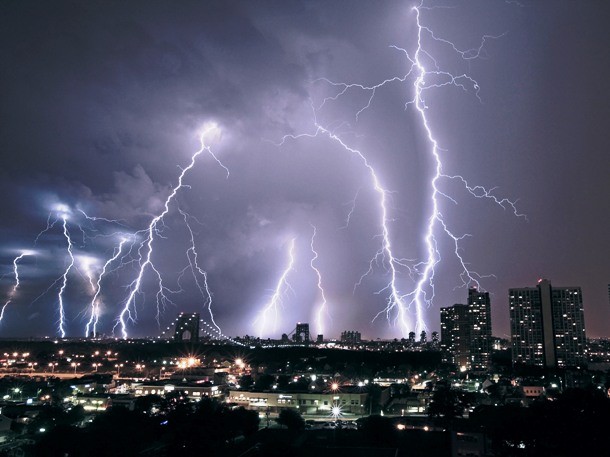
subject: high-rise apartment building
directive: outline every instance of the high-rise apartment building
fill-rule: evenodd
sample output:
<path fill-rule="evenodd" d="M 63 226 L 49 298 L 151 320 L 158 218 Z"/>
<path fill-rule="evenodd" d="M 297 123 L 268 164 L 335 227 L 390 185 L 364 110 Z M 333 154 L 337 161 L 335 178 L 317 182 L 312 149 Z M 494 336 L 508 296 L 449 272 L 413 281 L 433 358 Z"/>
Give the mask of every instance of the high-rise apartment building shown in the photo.
<path fill-rule="evenodd" d="M 456 304 L 451 307 L 441 308 L 441 347 L 445 355 L 444 360 L 455 364 L 460 367 L 467 367 L 469 363 L 470 348 L 469 331 L 470 326 L 468 310 L 468 306 L 463 304 Z"/>
<path fill-rule="evenodd" d="M 357 331 L 352 331 L 346 330 L 341 333 L 340 337 L 340 341 L 344 343 L 355 344 L 360 343 L 361 341 L 361 333 Z"/>
<path fill-rule="evenodd" d="M 468 305 L 458 304 L 451 307 L 441 308 L 441 348 L 450 356 L 444 360 L 457 364 L 461 368 L 479 371 L 488 369 L 491 361 L 491 345 L 492 341 L 491 328 L 491 314 L 489 293 L 480 291 L 475 288 L 468 288 Z"/>
<path fill-rule="evenodd" d="M 586 362 L 586 340 L 582 294 L 581 287 L 553 287 L 547 279 L 541 279 L 535 287 L 509 289 L 509 298 L 513 363 L 520 363 L 548 367 L 584 366 Z"/>
<path fill-rule="evenodd" d="M 491 318 L 491 309 L 489 292 L 482 292 L 475 288 L 469 288 L 468 293 L 468 311 L 470 315 L 470 368 L 474 370 L 484 370 L 490 367 L 491 360 L 492 335 Z"/>

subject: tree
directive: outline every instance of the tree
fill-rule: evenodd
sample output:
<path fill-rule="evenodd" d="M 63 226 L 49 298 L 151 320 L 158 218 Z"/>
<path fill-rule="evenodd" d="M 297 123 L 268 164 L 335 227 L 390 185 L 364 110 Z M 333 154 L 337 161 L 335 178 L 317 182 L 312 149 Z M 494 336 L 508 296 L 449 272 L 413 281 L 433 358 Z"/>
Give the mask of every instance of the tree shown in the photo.
<path fill-rule="evenodd" d="M 428 415 L 431 417 L 441 417 L 449 421 L 457 417 L 461 417 L 463 414 L 463 408 L 457 391 L 448 387 L 443 386 L 434 391 L 432 399 L 428 409 Z"/>
<path fill-rule="evenodd" d="M 300 413 L 295 410 L 291 409 L 282 409 L 279 414 L 278 418 L 276 420 L 278 424 L 284 426 L 290 430 L 300 430 L 304 429 L 305 425 L 305 421 L 300 414 Z"/>
<path fill-rule="evenodd" d="M 272 384 L 275 382 L 275 377 L 271 375 L 265 374 L 259 376 L 254 385 L 256 390 L 259 391 L 263 391 L 271 389 Z"/>

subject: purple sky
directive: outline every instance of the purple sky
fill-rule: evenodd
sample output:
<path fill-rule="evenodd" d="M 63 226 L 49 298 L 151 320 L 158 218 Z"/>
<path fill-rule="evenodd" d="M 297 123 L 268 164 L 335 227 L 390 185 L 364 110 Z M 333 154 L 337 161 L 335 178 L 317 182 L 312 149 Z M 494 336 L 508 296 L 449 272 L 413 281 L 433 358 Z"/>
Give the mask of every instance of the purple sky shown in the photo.
<path fill-rule="evenodd" d="M 411 64 L 401 48 L 413 58 L 417 48 L 416 16 L 410 1 L 277 1 L 107 2 L 5 2 L 0 8 L 0 146 L 1 150 L 0 293 L 3 304 L 10 300 L 0 325 L 0 337 L 57 334 L 60 278 L 70 262 L 60 220 L 33 243 L 60 203 L 66 206 L 68 229 L 74 240 L 75 267 L 68 273 L 64 296 L 66 333 L 71 337 L 83 334 L 94 289 L 87 278 L 87 263 L 95 281 L 123 235 L 144 230 L 163 209 L 163 204 L 199 146 L 199 135 L 206 123 L 216 122 L 222 133 L 208 140 L 212 151 L 230 171 L 230 175 L 206 153 L 201 155 L 187 175 L 154 239 L 152 259 L 171 300 L 160 309 L 160 326 L 167 327 L 179 311 L 200 312 L 208 323 L 212 319 L 197 288 L 203 277 L 189 268 L 189 233 L 179 209 L 189 213 L 199 265 L 207 274 L 215 320 L 226 335 L 257 334 L 256 319 L 269 301 L 287 263 L 290 240 L 295 239 L 295 265 L 286 277 L 293 289 L 285 295 L 276 329 L 263 332 L 269 337 L 293 330 L 296 321 L 308 321 L 317 333 L 316 313 L 321 301 L 310 246 L 314 225 L 316 260 L 328 303 L 323 332 L 330 338 L 350 328 L 369 338 L 403 337 L 406 329 L 395 322 L 395 310 L 370 322 L 387 304 L 391 274 L 387 257 L 373 263 L 371 274 L 354 287 L 383 243 L 379 198 L 363 161 L 327 136 L 290 138 L 278 146 L 284 136 L 315 133 L 315 120 L 365 156 L 387 192 L 387 227 L 397 268 L 396 287 L 404 295 L 414 290 L 427 255 L 424 237 L 431 210 L 430 181 L 434 171 L 429 142 L 413 100 L 414 77 L 390 83 L 374 91 L 342 90 L 324 80 L 370 86 L 406 74 Z M 508 287 L 534 286 L 539 277 L 549 278 L 554 286 L 582 286 L 588 336 L 609 336 L 610 230 L 610 161 L 607 149 L 610 126 L 609 74 L 610 10 L 607 1 L 487 1 L 427 1 L 421 9 L 421 24 L 462 51 L 480 47 L 482 36 L 489 36 L 478 59 L 463 58 L 445 41 L 434 41 L 426 30 L 422 35 L 426 68 L 471 77 L 478 85 L 448 86 L 425 90 L 426 118 L 439 145 L 445 174 L 463 176 L 471 186 L 484 186 L 500 199 L 510 198 L 527 220 L 487 199 L 474 199 L 456 179 L 439 180 L 439 208 L 449 231 L 463 238 L 458 251 L 471 270 L 485 276 L 479 284 L 491 293 L 494 335 L 508 335 Z M 425 312 L 428 330 L 439 330 L 439 308 L 467 300 L 452 240 L 437 225 L 435 235 L 440 258 L 434 274 L 435 298 Z M 138 253 L 143 231 L 119 270 L 115 262 L 101 284 L 99 333 L 110 334 L 138 273 Z M 138 321 L 127 325 L 131 336 L 159 335 L 156 304 L 157 274 L 148 268 L 131 310 Z M 19 260 L 20 285 L 14 293 L 13 259 L 28 248 L 34 254 Z M 79 209 L 93 216 L 121 222 L 86 221 Z M 406 313 L 415 331 L 415 305 Z"/>

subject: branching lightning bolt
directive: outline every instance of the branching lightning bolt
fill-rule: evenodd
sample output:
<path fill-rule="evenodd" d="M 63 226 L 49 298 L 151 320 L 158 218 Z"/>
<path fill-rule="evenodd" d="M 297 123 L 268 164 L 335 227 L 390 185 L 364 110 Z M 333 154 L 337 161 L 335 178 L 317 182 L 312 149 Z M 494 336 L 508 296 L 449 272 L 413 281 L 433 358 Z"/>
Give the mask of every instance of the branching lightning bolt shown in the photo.
<path fill-rule="evenodd" d="M 122 252 L 124 244 L 128 241 L 129 238 L 123 237 L 120 242 L 119 246 L 115 248 L 112 257 L 105 262 L 99 275 L 94 289 L 95 293 L 91 301 L 90 306 L 91 313 L 90 318 L 85 327 L 85 335 L 86 337 L 90 335 L 90 331 L 92 328 L 93 337 L 97 337 L 97 326 L 99 319 L 99 297 L 101 290 L 101 283 L 103 278 L 106 273 L 108 268 L 113 262 L 119 258 Z"/>
<path fill-rule="evenodd" d="M 190 237 L 190 245 L 186 253 L 190 268 L 196 285 L 204 301 L 204 307 L 210 315 L 210 318 L 217 331 L 220 332 L 220 327 L 216 324 L 212 310 L 212 294 L 209 288 L 207 272 L 200 267 L 198 263 L 198 255 L 195 244 L 194 234 L 189 222 L 189 215 L 181 209 L 179 209 L 180 214 L 182 215 Z M 203 279 L 203 283 L 200 283 L 199 276 Z"/>
<path fill-rule="evenodd" d="M 198 156 L 206 152 L 229 174 L 228 169 L 224 166 L 206 143 L 205 137 L 213 132 L 219 132 L 219 128 L 215 123 L 205 129 L 200 137 L 201 148 L 191 156 L 191 160 L 188 166 L 181 170 L 177 183 L 170 193 L 165 202 L 163 211 L 158 215 L 152 219 L 147 229 L 143 231 L 144 238 L 138 249 L 139 265 L 139 270 L 137 276 L 129 285 L 130 291 L 113 329 L 120 325 L 121 332 L 124 339 L 128 337 L 127 328 L 127 321 L 135 322 L 136 312 L 134 305 L 135 297 L 139 293 L 143 277 L 149 267 L 155 274 L 158 279 L 157 304 L 157 321 L 159 322 L 162 306 L 171 301 L 165 294 L 166 289 L 163 284 L 161 275 L 152 262 L 153 246 L 153 241 L 155 237 L 161 235 L 159 226 L 163 224 L 163 219 L 170 210 L 169 206 L 180 189 L 185 186 L 183 182 L 185 176 L 195 165 Z"/>
<path fill-rule="evenodd" d="M 392 311 L 396 310 L 398 323 L 405 330 L 409 329 L 410 325 L 404 294 L 400 292 L 397 286 L 397 279 L 398 271 L 401 267 L 408 268 L 405 259 L 398 258 L 393 254 L 390 233 L 388 226 L 389 222 L 387 203 L 389 191 L 382 186 L 375 170 L 366 157 L 361 151 L 348 145 L 336 134 L 319 124 L 316 119 L 315 123 L 316 131 L 310 134 L 288 135 L 284 136 L 280 145 L 288 139 L 297 139 L 305 137 L 313 138 L 319 135 L 324 135 L 341 146 L 341 148 L 356 156 L 362 162 L 370 177 L 373 188 L 378 195 L 379 199 L 380 218 L 379 219 L 381 246 L 369 263 L 369 268 L 362 276 L 356 285 L 360 284 L 364 277 L 373 271 L 375 264 L 379 263 L 389 270 L 390 280 L 386 286 L 378 292 L 388 291 L 388 297 L 385 311 L 389 318 Z"/>
<path fill-rule="evenodd" d="M 313 83 L 322 82 L 338 89 L 334 95 L 325 97 L 314 112 L 314 117 L 328 103 L 337 101 L 350 90 L 359 90 L 369 94 L 366 103 L 355 114 L 356 120 L 371 107 L 378 89 L 393 83 L 403 83 L 413 79 L 413 97 L 405 104 L 405 108 L 413 106 L 417 112 L 429 144 L 428 152 L 433 160 L 434 172 L 430 180 L 430 214 L 427 219 L 424 241 L 425 259 L 409 267 L 405 259 L 398 259 L 393 255 L 388 226 L 388 211 L 386 203 L 388 191 L 381 186 L 379 178 L 363 153 L 347 145 L 337 134 L 322 126 L 315 120 L 316 131 L 312 134 L 288 135 L 283 138 L 281 145 L 288 138 L 314 137 L 323 134 L 339 144 L 346 150 L 358 156 L 368 170 L 375 190 L 379 195 L 379 207 L 381 215 L 381 247 L 369 264 L 369 268 L 356 284 L 357 287 L 378 263 L 382 263 L 389 270 L 390 282 L 379 292 L 390 291 L 386 306 L 375 318 L 384 313 L 390 318 L 394 312 L 404 335 L 408 333 L 410 325 L 407 310 L 415 309 L 415 329 L 417 333 L 427 328 L 424 318 L 424 309 L 432 304 L 435 293 L 435 268 L 441 258 L 435 233 L 440 230 L 449 237 L 454 246 L 453 252 L 462 269 L 460 276 L 463 286 L 473 284 L 480 288 L 479 279 L 483 277 L 469 268 L 460 251 L 460 241 L 469 235 L 457 235 L 452 232 L 443 217 L 439 203 L 440 198 L 444 197 L 454 203 L 458 202 L 439 187 L 442 180 L 458 180 L 473 197 L 488 199 L 505 209 L 509 209 L 518 217 L 526 217 L 516 209 L 516 202 L 495 196 L 492 189 L 470 185 L 463 176 L 444 174 L 442 168 L 441 150 L 428 120 L 424 94 L 426 90 L 448 86 L 454 86 L 466 91 L 472 91 L 479 100 L 480 87 L 477 81 L 467 74 L 454 74 L 440 69 L 437 61 L 423 46 L 422 40 L 425 33 L 431 40 L 447 46 L 465 60 L 477 59 L 483 55 L 487 41 L 501 36 L 484 35 L 478 47 L 462 50 L 450 41 L 435 35 L 433 31 L 420 22 L 420 9 L 428 9 L 421 4 L 414 7 L 417 29 L 417 45 L 412 57 L 407 50 L 397 46 L 390 46 L 405 55 L 409 63 L 408 70 L 403 76 L 394 76 L 374 85 L 366 85 L 355 83 L 334 82 L 322 77 Z M 400 267 L 408 269 L 416 284 L 409 293 L 401 293 L 397 286 L 397 278 Z"/>
<path fill-rule="evenodd" d="M 59 328 L 59 333 L 61 334 L 62 338 L 66 336 L 65 327 L 65 313 L 63 297 L 67 284 L 68 275 L 73 266 L 75 261 L 73 253 L 73 244 L 67 226 L 67 215 L 62 215 L 63 223 L 63 232 L 68 244 L 67 250 L 70 260 L 70 261 L 62 276 L 62 284 L 58 293 L 58 304 L 59 320 L 58 324 Z"/>
<path fill-rule="evenodd" d="M 15 278 L 15 283 L 10 292 L 7 300 L 3 306 L 0 312 L 0 323 L 4 316 L 5 310 L 12 301 L 17 291 L 20 284 L 18 269 L 18 261 L 25 257 L 31 254 L 27 252 L 23 252 L 13 260 L 13 270 Z"/>
<path fill-rule="evenodd" d="M 280 307 L 282 306 L 284 298 L 287 292 L 292 291 L 292 288 L 290 284 L 287 280 L 288 274 L 292 271 L 295 260 L 294 250 L 295 246 L 295 239 L 293 237 L 289 244 L 289 258 L 288 263 L 281 276 L 279 279 L 273 294 L 270 300 L 265 306 L 254 323 L 256 325 L 258 321 L 258 333 L 261 338 L 263 334 L 268 328 L 268 323 L 269 315 L 272 315 L 273 319 L 273 331 L 277 332 L 277 324 Z"/>
<path fill-rule="evenodd" d="M 309 264 L 316 274 L 317 280 L 317 284 L 320 294 L 321 302 L 316 313 L 316 317 L 317 333 L 320 335 L 324 334 L 324 318 L 329 316 L 326 297 L 324 289 L 322 286 L 322 277 L 320 272 L 315 263 L 319 256 L 314 246 L 314 242 L 317 232 L 317 228 L 312 224 L 313 232 L 310 244 L 311 251 L 314 254 Z"/>

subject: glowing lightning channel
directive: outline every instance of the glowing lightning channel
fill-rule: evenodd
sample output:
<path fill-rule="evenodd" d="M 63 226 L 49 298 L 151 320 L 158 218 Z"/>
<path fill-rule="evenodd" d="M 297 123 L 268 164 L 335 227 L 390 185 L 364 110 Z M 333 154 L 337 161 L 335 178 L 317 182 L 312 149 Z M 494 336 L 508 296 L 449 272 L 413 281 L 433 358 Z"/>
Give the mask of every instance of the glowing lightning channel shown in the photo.
<path fill-rule="evenodd" d="M 97 279 L 94 289 L 95 293 L 91 301 L 90 307 L 91 311 L 90 318 L 85 327 L 85 337 L 90 336 L 90 329 L 92 329 L 93 337 L 97 337 L 97 326 L 99 319 L 99 302 L 98 298 L 101 291 L 101 282 L 107 271 L 107 268 L 118 258 L 119 258 L 122 252 L 123 246 L 128 240 L 129 238 L 123 237 L 120 242 L 119 246 L 115 248 L 112 257 L 107 260 L 102 269 Z"/>
<path fill-rule="evenodd" d="M 113 332 L 119 324 L 123 338 L 127 338 L 127 321 L 135 322 L 136 312 L 134 306 L 135 296 L 140 290 L 142 279 L 148 267 L 153 270 L 158 279 L 159 288 L 157 294 L 157 321 L 159 322 L 161 311 L 161 304 L 167 302 L 171 302 L 165 294 L 166 289 L 163 285 L 160 272 L 156 269 L 151 259 L 153 251 L 153 242 L 155 235 L 160 235 L 160 230 L 157 225 L 162 223 L 165 216 L 169 211 L 169 206 L 179 190 L 184 187 L 183 180 L 186 174 L 194 167 L 197 157 L 206 151 L 227 173 L 227 178 L 230 172 L 220 161 L 205 142 L 205 137 L 214 133 L 219 134 L 221 129 L 215 123 L 206 128 L 200 136 L 201 148 L 191 156 L 191 160 L 188 166 L 181 170 L 177 184 L 172 190 L 165 202 L 163 211 L 158 215 L 152 219 L 147 229 L 144 230 L 145 237 L 138 250 L 139 262 L 139 271 L 137 277 L 129 285 L 130 291 L 122 309 L 113 328 Z"/>
<path fill-rule="evenodd" d="M 289 249 L 289 259 L 288 264 L 284 270 L 277 284 L 271 299 L 261 312 L 253 324 L 259 323 L 258 333 L 261 338 L 263 334 L 267 329 L 269 314 L 273 314 L 273 331 L 277 332 L 277 324 L 279 311 L 279 307 L 282 305 L 284 296 L 288 291 L 292 291 L 292 287 L 287 280 L 288 274 L 292 271 L 295 259 L 294 252 L 295 240 L 294 238 L 290 240 Z"/>
<path fill-rule="evenodd" d="M 59 330 L 62 338 L 66 336 L 65 327 L 65 313 L 64 308 L 63 295 L 67 285 L 68 274 L 75 263 L 75 259 L 72 251 L 73 247 L 72 241 L 67 226 L 67 215 L 62 215 L 63 223 L 63 232 L 68 244 L 67 250 L 70 258 L 70 262 L 62 276 L 62 284 L 58 293 Z"/>
<path fill-rule="evenodd" d="M 221 332 L 220 327 L 216 324 L 212 310 L 212 294 L 209 288 L 207 272 L 200 267 L 198 263 L 198 255 L 195 244 L 194 234 L 188 219 L 189 215 L 181 209 L 179 209 L 180 214 L 183 216 L 185 224 L 188 230 L 190 238 L 190 245 L 186 253 L 189 264 L 195 283 L 201 294 L 204 300 L 204 308 L 208 311 L 211 320 L 217 331 Z M 200 283 L 198 273 L 203 279 L 203 284 Z"/>
<path fill-rule="evenodd" d="M 322 126 L 315 120 L 316 132 L 309 134 L 285 135 L 280 143 L 281 146 L 287 139 L 297 139 L 305 137 L 313 138 L 319 135 L 325 135 L 330 139 L 338 144 L 345 150 L 359 158 L 369 174 L 373 188 L 379 197 L 379 204 L 380 214 L 379 225 L 381 229 L 381 246 L 370 261 L 368 270 L 362 275 L 355 287 L 359 285 L 365 277 L 373 271 L 375 264 L 382 263 L 389 271 L 390 279 L 387 285 L 377 293 L 388 291 L 388 296 L 385 309 L 376 315 L 376 318 L 384 312 L 390 320 L 392 311 L 397 310 L 397 320 L 405 335 L 409 331 L 410 323 L 404 296 L 397 287 L 397 279 L 398 271 L 401 267 L 408 268 L 405 259 L 401 259 L 394 256 L 388 225 L 390 221 L 388 214 L 387 203 L 389 191 L 382 186 L 375 170 L 366 157 L 361 151 L 348 145 L 336 134 Z"/>
<path fill-rule="evenodd" d="M 317 230 L 315 226 L 311 224 L 313 232 L 310 244 L 311 250 L 314 255 L 310 262 L 311 268 L 315 271 L 317 278 L 317 286 L 320 292 L 321 302 L 316 313 L 316 322 L 318 335 L 324 334 L 324 318 L 329 316 L 327 305 L 327 301 L 324 290 L 322 286 L 322 278 L 319 269 L 315 266 L 315 262 L 318 258 L 318 253 L 314 247 L 314 242 L 317 232 Z"/>
<path fill-rule="evenodd" d="M 405 49 L 393 45 L 391 48 L 402 52 L 411 64 L 405 75 L 388 78 L 380 83 L 368 86 L 364 84 L 336 82 L 321 78 L 313 82 L 322 81 L 339 90 L 335 95 L 324 98 L 318 109 L 322 108 L 326 103 L 337 100 L 351 89 L 371 93 L 365 105 L 356 112 L 356 119 L 372 105 L 377 89 L 395 82 L 403 83 L 413 76 L 414 97 L 404 105 L 413 105 L 417 111 L 426 132 L 435 171 L 430 181 L 431 192 L 430 196 L 431 212 L 427 219 L 426 232 L 424 240 L 426 254 L 425 259 L 409 268 L 402 260 L 396 261 L 392 260 L 387 230 L 383 224 L 383 247 L 371 263 L 369 269 L 357 284 L 371 271 L 374 261 L 382 254 L 387 257 L 391 272 L 391 281 L 387 288 L 391 289 L 391 296 L 384 311 L 389 316 L 392 309 L 397 308 L 403 331 L 407 333 L 406 318 L 400 317 L 408 309 L 415 307 L 416 333 L 426 329 L 423 312 L 425 307 L 430 306 L 434 298 L 434 283 L 435 267 L 441 259 L 435 234 L 439 228 L 452 240 L 454 247 L 453 251 L 462 269 L 460 275 L 463 285 L 473 284 L 480 288 L 479 279 L 487 277 L 470 270 L 460 252 L 460 241 L 469 235 L 455 235 L 446 224 L 439 207 L 439 197 L 444 197 L 454 203 L 458 202 L 439 188 L 440 180 L 458 180 L 472 197 L 488 199 L 505 209 L 510 209 L 516 217 L 526 217 L 516 209 L 516 202 L 494 196 L 493 189 L 487 189 L 481 186 L 471 186 L 463 176 L 444 174 L 442 170 L 441 150 L 429 124 L 426 112 L 427 108 L 423 94 L 428 89 L 453 86 L 466 91 L 472 90 L 479 100 L 480 87 L 477 81 L 465 73 L 456 75 L 440 69 L 438 63 L 422 45 L 422 36 L 425 32 L 432 40 L 447 46 L 465 60 L 477 59 L 483 54 L 486 41 L 493 39 L 497 39 L 503 36 L 484 35 L 478 47 L 465 50 L 461 50 L 450 41 L 435 35 L 431 29 L 423 25 L 420 20 L 420 9 L 427 9 L 421 2 L 419 6 L 413 7 L 416 16 L 417 34 L 417 48 L 412 58 Z M 409 269 L 411 275 L 417 275 L 416 284 L 410 292 L 402 295 L 396 290 L 396 266 L 404 266 Z M 325 133 L 348 149 L 341 140 L 316 123 L 317 133 Z M 383 197 L 380 202 L 385 221 L 386 215 L 385 203 Z M 381 195 L 385 195 L 386 191 L 379 190 L 377 178 L 373 177 L 376 188 Z M 429 60 L 432 69 L 426 69 L 423 60 Z"/>
<path fill-rule="evenodd" d="M 0 323 L 4 316 L 4 312 L 7 307 L 12 301 L 15 295 L 20 284 L 18 269 L 18 261 L 22 259 L 22 258 L 32 254 L 28 252 L 24 252 L 16 257 L 13 261 L 13 270 L 15 278 L 15 283 L 8 296 L 8 299 L 3 306 L 0 312 Z"/>
<path fill-rule="evenodd" d="M 464 59 L 468 60 L 480 57 L 487 39 L 500 37 L 484 36 L 479 47 L 464 51 L 459 50 L 453 43 L 438 37 L 428 28 L 421 24 L 419 7 L 414 7 L 417 26 L 417 47 L 412 60 L 406 52 L 402 50 L 412 63 L 411 70 L 415 72 L 413 103 L 419 115 L 430 145 L 430 153 L 434 161 L 434 174 L 430 182 L 432 191 L 430 197 L 432 205 L 424 240 L 427 254 L 427 258 L 415 267 L 420 275 L 414 289 L 409 295 L 415 306 L 418 324 L 416 332 L 427 329 L 422 315 L 424 306 L 430 306 L 434 297 L 434 281 L 435 267 L 440 259 L 435 233 L 439 226 L 454 244 L 454 253 L 462 269 L 460 276 L 464 285 L 473 284 L 480 288 L 479 280 L 482 276 L 470 270 L 459 251 L 459 242 L 464 238 L 471 235 L 466 234 L 461 236 L 455 235 L 448 227 L 439 208 L 439 196 L 444 196 L 454 203 L 456 202 L 438 188 L 441 178 L 460 180 L 470 194 L 477 198 L 487 198 L 504 208 L 510 207 L 516 216 L 523 217 L 517 210 L 514 202 L 507 199 L 499 199 L 492 194 L 492 190 L 488 190 L 481 186 L 470 186 L 463 176 L 450 176 L 443 173 L 439 146 L 430 126 L 426 113 L 427 107 L 422 93 L 429 88 L 451 85 L 467 90 L 465 84 L 470 84 L 478 98 L 479 84 L 466 74 L 456 76 L 438 69 L 436 63 L 422 47 L 422 32 L 427 32 L 433 40 L 448 45 Z M 436 68 L 428 72 L 423 62 L 424 57 L 429 57 Z M 428 84 L 425 79 L 429 76 L 445 78 L 439 82 Z"/>

